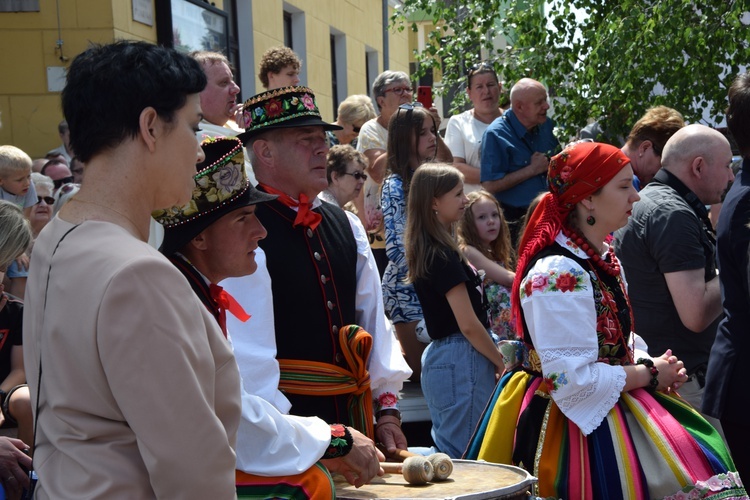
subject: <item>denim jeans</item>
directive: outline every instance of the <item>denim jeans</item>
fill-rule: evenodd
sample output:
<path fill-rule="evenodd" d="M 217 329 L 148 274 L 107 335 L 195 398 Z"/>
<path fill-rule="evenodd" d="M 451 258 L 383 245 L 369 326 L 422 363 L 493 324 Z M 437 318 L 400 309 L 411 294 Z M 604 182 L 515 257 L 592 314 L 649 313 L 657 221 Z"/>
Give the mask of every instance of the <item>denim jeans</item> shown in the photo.
<path fill-rule="evenodd" d="M 445 338 L 434 340 L 428 345 L 422 357 L 421 387 L 430 412 L 432 423 L 432 437 L 438 450 L 447 454 L 452 458 L 460 458 L 464 451 L 495 386 L 495 367 L 490 361 L 477 351 L 461 333 L 455 333 Z"/>

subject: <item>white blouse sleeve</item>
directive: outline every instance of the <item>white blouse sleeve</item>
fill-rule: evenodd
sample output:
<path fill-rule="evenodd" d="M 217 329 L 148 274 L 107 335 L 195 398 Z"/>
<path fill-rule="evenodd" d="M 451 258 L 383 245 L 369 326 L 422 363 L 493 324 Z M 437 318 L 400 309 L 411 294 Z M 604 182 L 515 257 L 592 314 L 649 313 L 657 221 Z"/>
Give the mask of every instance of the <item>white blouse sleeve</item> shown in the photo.
<path fill-rule="evenodd" d="M 590 275 L 574 260 L 561 256 L 551 256 L 538 260 L 521 283 L 521 304 L 532 341 L 541 361 L 543 375 L 550 385 L 550 394 L 562 412 L 587 435 L 597 428 L 619 398 L 626 381 L 626 375 L 623 367 L 597 362 L 599 350 L 596 329 L 597 320 Z"/>

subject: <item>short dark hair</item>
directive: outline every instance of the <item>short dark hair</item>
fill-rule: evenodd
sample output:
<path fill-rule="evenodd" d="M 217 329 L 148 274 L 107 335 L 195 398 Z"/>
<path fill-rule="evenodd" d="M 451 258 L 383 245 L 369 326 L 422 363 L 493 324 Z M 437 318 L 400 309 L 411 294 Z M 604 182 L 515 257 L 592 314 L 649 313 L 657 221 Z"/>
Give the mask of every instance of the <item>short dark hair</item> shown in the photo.
<path fill-rule="evenodd" d="M 200 93 L 206 86 L 207 80 L 203 69 L 196 60 L 173 49 L 138 41 L 119 41 L 109 44 L 92 46 L 75 58 L 70 66 L 65 87 L 62 93 L 62 105 L 64 116 L 70 127 L 70 143 L 80 161 L 86 163 L 97 154 L 118 144 L 129 137 L 135 137 L 138 132 L 140 114 L 146 107 L 153 107 L 161 118 L 170 123 L 175 112 L 184 106 L 188 95 Z"/>
<path fill-rule="evenodd" d="M 729 89 L 728 94 L 727 122 L 728 128 L 737 145 L 739 152 L 743 158 L 750 158 L 750 73 L 744 73 L 736 77 Z"/>

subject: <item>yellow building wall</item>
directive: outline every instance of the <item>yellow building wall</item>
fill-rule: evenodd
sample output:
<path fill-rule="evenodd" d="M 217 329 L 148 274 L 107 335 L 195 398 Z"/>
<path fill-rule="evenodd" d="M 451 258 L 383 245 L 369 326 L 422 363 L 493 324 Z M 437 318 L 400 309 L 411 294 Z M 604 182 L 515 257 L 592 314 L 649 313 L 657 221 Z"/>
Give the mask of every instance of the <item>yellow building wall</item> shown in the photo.
<path fill-rule="evenodd" d="M 68 67 L 71 60 L 91 43 L 108 43 L 120 38 L 156 42 L 156 27 L 133 21 L 131 0 L 39 0 L 40 12 L 0 13 L 0 95 L 0 144 L 12 144 L 24 150 L 33 158 L 43 157 L 46 152 L 60 145 L 57 126 L 62 119 L 60 92 L 48 91 L 47 67 Z M 349 94 L 370 94 L 366 78 L 365 46 L 368 46 L 379 53 L 378 72 L 383 71 L 382 0 L 287 0 L 288 4 L 305 12 L 306 50 L 304 61 L 308 76 L 307 84 L 314 90 L 324 119 L 332 121 L 333 98 L 331 91 L 330 32 L 332 27 L 346 35 L 347 69 L 347 88 Z M 271 46 L 283 44 L 283 0 L 252 0 L 254 61 L 259 62 L 264 51 Z M 408 33 L 389 32 L 389 69 L 408 72 L 410 56 Z M 216 7 L 223 8 L 223 0 L 213 0 Z M 255 69 L 257 90 L 262 88 Z M 57 40 L 62 38 L 62 49 L 58 49 Z M 239 29 L 248 29 L 238 20 Z M 58 28 L 58 3 L 60 24 Z"/>
<path fill-rule="evenodd" d="M 348 94 L 370 94 L 367 79 L 365 51 L 366 45 L 379 53 L 378 72 L 383 71 L 383 41 L 382 4 L 379 0 L 288 0 L 287 4 L 305 13 L 305 36 L 306 53 L 303 58 L 307 73 L 307 85 L 315 91 L 316 99 L 323 118 L 330 121 L 334 120 L 331 72 L 330 49 L 331 27 L 346 35 L 347 77 Z M 257 65 L 267 48 L 284 44 L 284 29 L 283 22 L 284 0 L 254 0 L 253 5 L 254 35 L 254 57 Z M 389 69 L 408 72 L 410 54 L 407 35 L 406 31 L 398 33 L 389 32 Z M 263 89 L 255 67 L 256 89 Z"/>
<path fill-rule="evenodd" d="M 156 42 L 156 28 L 132 21 L 132 2 L 119 0 L 39 0 L 40 12 L 0 13 L 0 67 L 4 68 L 0 77 L 0 144 L 12 144 L 24 150 L 33 158 L 43 157 L 46 152 L 60 145 L 57 126 L 62 119 L 60 92 L 48 92 L 47 72 L 49 67 L 67 68 L 73 58 L 88 47 L 90 43 L 107 43 L 119 39 L 135 39 Z M 58 48 L 58 40 L 62 40 L 62 47 Z M 58 2 L 59 6 L 59 27 L 58 22 Z"/>

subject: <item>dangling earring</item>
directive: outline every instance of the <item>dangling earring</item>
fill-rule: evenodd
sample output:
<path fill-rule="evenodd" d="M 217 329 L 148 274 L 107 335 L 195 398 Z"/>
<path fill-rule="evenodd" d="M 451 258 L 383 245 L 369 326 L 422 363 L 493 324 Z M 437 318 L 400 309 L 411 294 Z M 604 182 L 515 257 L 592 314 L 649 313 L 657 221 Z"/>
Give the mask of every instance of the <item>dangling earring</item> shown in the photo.
<path fill-rule="evenodd" d="M 594 215 L 589 215 L 586 219 L 587 224 L 591 226 L 595 225 L 596 221 L 596 219 L 592 216 Z"/>
<path fill-rule="evenodd" d="M 435 216 L 439 215 L 438 214 L 438 212 L 439 211 L 435 210 L 433 211 Z"/>

